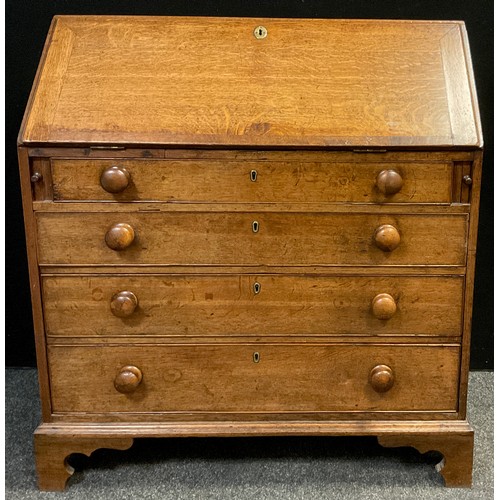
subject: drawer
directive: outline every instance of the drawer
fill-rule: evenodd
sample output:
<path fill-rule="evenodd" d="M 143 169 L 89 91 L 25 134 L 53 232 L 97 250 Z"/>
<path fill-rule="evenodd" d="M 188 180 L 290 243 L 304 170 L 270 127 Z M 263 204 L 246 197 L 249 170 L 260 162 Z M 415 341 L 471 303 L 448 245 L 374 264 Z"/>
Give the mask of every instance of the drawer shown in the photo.
<path fill-rule="evenodd" d="M 98 159 L 53 159 L 51 163 L 54 199 L 59 201 L 86 200 L 131 201 L 212 202 L 328 202 L 451 203 L 453 162 L 358 162 L 254 161 L 198 160 L 118 159 L 114 160 Z"/>
<path fill-rule="evenodd" d="M 38 213 L 37 219 L 39 263 L 43 264 L 74 265 L 98 264 L 103 265 L 171 264 L 186 265 L 243 265 L 247 266 L 268 265 L 284 266 L 305 265 L 444 265 L 464 266 L 468 214 L 430 215 L 395 215 L 308 213 L 191 213 L 187 212 L 139 213 Z"/>
<path fill-rule="evenodd" d="M 48 349 L 53 412 L 76 412 L 95 413 L 118 412 L 233 412 L 400 411 L 452 411 L 456 409 L 458 390 L 457 386 L 460 350 L 458 346 L 443 347 L 431 346 L 303 345 L 248 344 L 244 345 L 195 345 L 117 346 L 97 347 L 53 346 Z"/>
<path fill-rule="evenodd" d="M 90 336 L 163 335 L 186 336 L 221 335 L 232 336 L 309 335 L 368 335 L 372 336 L 401 335 L 459 336 L 461 332 L 462 312 L 463 277 L 393 277 L 246 275 L 201 275 L 99 276 L 44 276 L 42 282 L 46 331 L 49 336 Z"/>

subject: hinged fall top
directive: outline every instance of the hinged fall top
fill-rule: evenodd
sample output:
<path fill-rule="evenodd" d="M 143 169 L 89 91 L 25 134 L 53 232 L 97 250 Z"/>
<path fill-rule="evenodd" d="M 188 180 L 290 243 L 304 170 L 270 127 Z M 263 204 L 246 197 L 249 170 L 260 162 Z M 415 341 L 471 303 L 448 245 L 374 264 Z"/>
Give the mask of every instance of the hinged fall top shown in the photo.
<path fill-rule="evenodd" d="M 404 148 L 475 148 L 483 146 L 465 26 L 460 22 L 346 20 L 89 16 L 59 16 L 54 19 L 20 134 L 20 143 L 27 145 L 55 144 L 68 145 L 131 145 L 189 147 L 225 147 L 289 148 L 296 147 L 335 148 L 371 147 Z"/>

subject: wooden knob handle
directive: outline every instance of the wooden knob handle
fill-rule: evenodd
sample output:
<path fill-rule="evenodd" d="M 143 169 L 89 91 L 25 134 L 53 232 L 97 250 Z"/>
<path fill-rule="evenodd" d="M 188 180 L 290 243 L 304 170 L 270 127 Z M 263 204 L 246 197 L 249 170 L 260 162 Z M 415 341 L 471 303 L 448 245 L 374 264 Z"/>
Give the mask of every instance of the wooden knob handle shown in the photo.
<path fill-rule="evenodd" d="M 38 172 L 34 172 L 30 179 L 32 183 L 37 183 L 41 181 L 42 179 L 42 174 Z"/>
<path fill-rule="evenodd" d="M 389 252 L 395 250 L 398 246 L 400 242 L 400 235 L 397 229 L 393 225 L 385 224 L 378 227 L 375 232 L 374 237 L 375 242 L 378 248 L 384 251 Z"/>
<path fill-rule="evenodd" d="M 396 303 L 393 297 L 389 294 L 385 293 L 382 293 L 375 296 L 372 301 L 372 312 L 375 317 L 381 320 L 388 320 L 396 313 L 397 307 Z"/>
<path fill-rule="evenodd" d="M 123 366 L 120 370 L 116 376 L 114 381 L 114 385 L 116 390 L 121 393 L 130 393 L 136 390 L 140 384 L 142 380 L 142 373 L 140 369 L 135 366 Z"/>
<path fill-rule="evenodd" d="M 385 365 L 377 365 L 371 370 L 369 378 L 370 383 L 373 389 L 378 392 L 386 392 L 391 389 L 394 383 L 394 375 L 392 370 L 389 366 Z"/>
<path fill-rule="evenodd" d="M 125 190 L 128 186 L 130 182 L 130 174 L 124 167 L 120 166 L 112 166 L 107 168 L 102 172 L 100 180 L 102 188 L 110 193 L 119 193 Z"/>
<path fill-rule="evenodd" d="M 401 189 L 403 185 L 403 179 L 401 175 L 395 170 L 390 169 L 388 170 L 384 170 L 379 173 L 377 177 L 376 183 L 377 187 L 383 194 L 387 196 L 392 195 L 398 193 Z"/>
<path fill-rule="evenodd" d="M 119 223 L 110 227 L 105 236 L 105 240 L 106 244 L 110 249 L 118 251 L 123 250 L 130 246 L 134 240 L 135 236 L 134 230 L 129 224 L 123 223 Z"/>
<path fill-rule="evenodd" d="M 111 312 L 116 316 L 122 318 L 128 317 L 132 315 L 138 305 L 138 300 L 136 296 L 133 292 L 127 291 L 122 291 L 113 295 L 110 304 Z"/>

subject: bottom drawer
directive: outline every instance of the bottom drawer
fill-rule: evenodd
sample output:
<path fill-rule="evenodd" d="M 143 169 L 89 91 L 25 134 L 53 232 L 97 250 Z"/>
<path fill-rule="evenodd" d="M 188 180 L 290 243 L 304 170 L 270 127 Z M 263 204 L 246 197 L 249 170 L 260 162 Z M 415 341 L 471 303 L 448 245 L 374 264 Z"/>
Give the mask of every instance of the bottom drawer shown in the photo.
<path fill-rule="evenodd" d="M 210 345 L 106 346 L 53 346 L 49 348 L 49 358 L 53 411 L 57 413 L 66 412 L 104 413 L 109 412 L 237 412 L 397 411 L 451 411 L 456 410 L 460 347 L 456 346 L 409 346 L 313 344 L 306 345 L 270 344 Z"/>

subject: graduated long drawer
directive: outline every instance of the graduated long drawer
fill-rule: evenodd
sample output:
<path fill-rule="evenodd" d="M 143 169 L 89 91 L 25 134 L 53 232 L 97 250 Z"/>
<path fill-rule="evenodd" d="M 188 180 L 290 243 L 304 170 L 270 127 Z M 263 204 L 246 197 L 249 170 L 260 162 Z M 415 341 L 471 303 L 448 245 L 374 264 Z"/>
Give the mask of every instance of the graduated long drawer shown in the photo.
<path fill-rule="evenodd" d="M 71 347 L 67 346 L 49 347 L 48 354 L 51 382 L 52 407 L 54 412 L 83 412 L 87 413 L 172 411 L 177 412 L 282 412 L 315 411 L 452 411 L 456 409 L 460 348 L 456 346 L 445 347 L 431 346 L 302 345 L 247 344 L 243 345 L 183 345 Z M 390 371 L 391 381 L 388 376 L 381 377 L 374 369 Z M 117 383 L 124 389 L 129 384 L 128 393 L 117 392 Z"/>
<path fill-rule="evenodd" d="M 245 160 L 235 161 L 202 159 L 174 160 L 152 159 L 117 159 L 112 160 L 100 159 L 53 159 L 51 163 L 54 199 L 60 201 L 85 200 L 132 201 L 242 202 L 354 202 L 417 203 L 451 203 L 453 169 L 452 162 L 398 161 L 394 162 L 298 161 L 257 161 Z M 398 179 L 397 191 L 386 194 L 381 173 L 390 171 Z M 120 192 L 108 192 L 112 187 Z"/>
<path fill-rule="evenodd" d="M 365 335 L 372 336 L 397 335 L 457 336 L 461 334 L 462 314 L 463 276 L 408 277 L 350 276 L 217 275 L 68 276 L 44 276 L 42 283 L 46 331 L 48 335 L 62 337 L 156 335 L 193 336 L 216 335 L 234 336 L 305 335 Z"/>
<path fill-rule="evenodd" d="M 388 215 L 373 214 L 289 213 L 162 212 L 140 213 L 42 213 L 37 213 L 38 255 L 40 264 L 77 265 L 135 265 L 139 264 L 182 265 L 274 265 L 283 266 L 306 265 L 442 265 L 465 266 L 466 238 L 468 216 L 464 214 Z M 112 250 L 105 241 L 106 235 L 120 224 L 132 228 L 134 236 L 128 247 L 122 250 Z M 374 235 L 379 228 L 391 224 L 400 236 L 399 246 L 391 251 L 382 250 L 376 245 Z"/>

